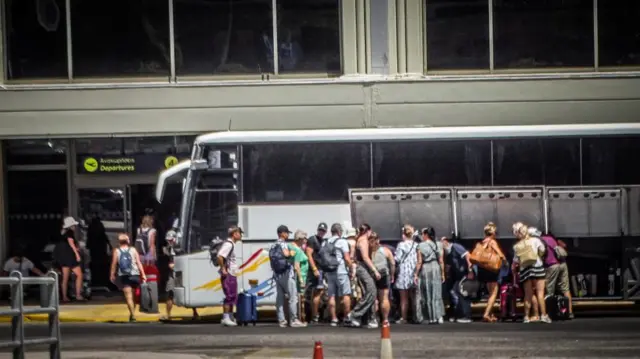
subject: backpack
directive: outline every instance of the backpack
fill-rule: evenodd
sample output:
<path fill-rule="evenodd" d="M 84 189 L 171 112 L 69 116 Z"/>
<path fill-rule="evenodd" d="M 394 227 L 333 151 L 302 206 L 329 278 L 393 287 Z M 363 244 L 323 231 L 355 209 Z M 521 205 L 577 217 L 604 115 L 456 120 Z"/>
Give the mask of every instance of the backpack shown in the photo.
<path fill-rule="evenodd" d="M 269 252 L 269 257 L 271 268 L 274 274 L 278 275 L 286 272 L 289 268 L 290 264 L 286 257 L 285 257 L 283 249 L 279 243 L 275 243 L 270 249 Z"/>
<path fill-rule="evenodd" d="M 328 240 L 324 242 L 318 254 L 318 264 L 321 269 L 325 272 L 333 272 L 337 271 L 339 265 L 339 261 L 337 256 L 335 243 L 341 238 L 339 238 L 332 241 Z"/>
<path fill-rule="evenodd" d="M 514 248 L 515 253 L 519 260 L 519 264 L 522 269 L 527 268 L 535 264 L 538 259 L 538 255 L 528 241 L 529 240 L 523 240 L 515 245 Z"/>
<path fill-rule="evenodd" d="M 118 249 L 118 250 L 120 254 L 118 261 L 118 267 L 121 274 L 122 275 L 131 275 L 131 274 L 133 270 L 133 261 L 132 256 L 129 248 L 125 251 Z"/>
<path fill-rule="evenodd" d="M 234 252 L 235 246 L 232 242 L 227 239 L 214 238 L 211 242 L 209 250 L 210 255 L 210 259 L 214 267 L 219 267 L 218 259 L 217 261 L 219 251 L 224 243 L 228 242 L 232 243 L 232 248 L 229 254 L 229 255 Z"/>
<path fill-rule="evenodd" d="M 149 245 L 149 233 L 151 229 L 147 229 L 146 231 L 141 228 L 138 228 L 137 235 L 135 242 L 135 247 L 137 251 L 143 255 L 143 256 L 147 254 L 147 252 Z"/>

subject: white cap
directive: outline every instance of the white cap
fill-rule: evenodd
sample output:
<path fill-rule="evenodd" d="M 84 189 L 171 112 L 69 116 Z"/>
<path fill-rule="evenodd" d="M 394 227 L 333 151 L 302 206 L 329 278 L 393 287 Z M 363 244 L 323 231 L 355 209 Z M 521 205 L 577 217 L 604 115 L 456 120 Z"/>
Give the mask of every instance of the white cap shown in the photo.
<path fill-rule="evenodd" d="M 352 237 L 356 237 L 357 233 L 356 229 L 351 227 L 352 228 L 348 228 L 345 233 L 345 237 L 348 238 Z"/>
<path fill-rule="evenodd" d="M 65 217 L 63 221 L 63 229 L 68 229 L 79 224 L 73 217 L 69 216 L 70 217 Z"/>
<path fill-rule="evenodd" d="M 535 237 L 539 237 L 543 234 L 537 228 L 533 227 L 529 227 L 528 230 L 528 234 L 531 236 Z"/>

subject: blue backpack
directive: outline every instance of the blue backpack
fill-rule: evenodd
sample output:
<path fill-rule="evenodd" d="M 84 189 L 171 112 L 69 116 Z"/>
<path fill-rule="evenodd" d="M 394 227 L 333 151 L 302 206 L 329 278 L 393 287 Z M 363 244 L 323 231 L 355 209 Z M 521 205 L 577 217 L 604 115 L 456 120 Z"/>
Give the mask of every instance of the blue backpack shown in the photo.
<path fill-rule="evenodd" d="M 130 252 L 131 249 L 127 249 L 127 251 L 124 251 L 120 249 L 117 250 L 121 253 L 120 254 L 118 262 L 118 266 L 121 274 L 124 275 L 130 275 L 133 269 L 133 261 L 132 256 Z"/>
<path fill-rule="evenodd" d="M 272 270 L 274 274 L 278 275 L 286 272 L 290 267 L 290 264 L 284 254 L 283 248 L 279 244 L 275 244 L 270 248 L 269 253 L 269 257 Z"/>

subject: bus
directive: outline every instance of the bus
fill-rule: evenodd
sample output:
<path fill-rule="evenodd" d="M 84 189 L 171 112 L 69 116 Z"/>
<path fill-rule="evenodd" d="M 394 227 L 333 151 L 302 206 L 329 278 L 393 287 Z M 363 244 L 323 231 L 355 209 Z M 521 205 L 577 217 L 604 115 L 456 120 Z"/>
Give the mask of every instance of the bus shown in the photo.
<path fill-rule="evenodd" d="M 248 291 L 257 295 L 259 305 L 274 305 L 275 290 L 266 249 L 275 241 L 277 225 L 284 224 L 293 230 L 302 229 L 313 235 L 318 222 L 343 224 L 346 228 L 366 221 L 386 240 L 399 240 L 402 223 L 413 223 L 416 227 L 432 225 L 440 235 L 452 234 L 466 242 L 479 239 L 485 222 L 492 221 L 502 228 L 501 239 L 509 246 L 511 222 L 522 221 L 563 238 L 618 238 L 640 234 L 639 208 L 631 202 L 640 200 L 640 189 L 635 186 L 568 186 L 522 185 L 496 186 L 493 177 L 497 155 L 492 141 L 498 139 L 534 139 L 557 138 L 571 140 L 607 136 L 640 135 L 640 124 L 622 124 L 462 127 L 376 128 L 321 130 L 232 131 L 204 134 L 196 138 L 190 158 L 163 171 L 157 180 L 156 197 L 161 204 L 167 186 L 171 183 L 182 183 L 177 250 L 175 261 L 176 280 L 175 301 L 178 306 L 193 308 L 222 305 L 223 297 L 220 277 L 209 256 L 208 245 L 213 238 L 226 236 L 229 226 L 240 225 L 245 233 L 242 243 L 236 245 L 235 251 L 240 269 L 238 275 L 239 291 Z M 476 156 L 475 143 L 490 142 L 491 180 L 483 185 L 421 187 L 394 182 L 395 186 L 378 186 L 373 175 L 390 167 L 376 165 L 382 156 L 376 150 L 377 144 L 434 143 L 444 150 L 451 141 L 463 142 L 466 156 Z M 304 183 L 291 194 L 278 190 L 277 186 L 300 175 L 286 164 L 286 156 L 274 155 L 282 170 L 270 171 L 268 166 L 254 164 L 257 158 L 270 150 L 265 145 L 283 145 L 287 153 L 304 152 L 302 170 L 307 170 L 316 156 L 333 153 L 332 162 L 315 172 L 315 194 L 335 188 L 336 197 L 328 201 L 319 196 L 301 196 L 297 192 L 311 193 Z M 602 257 L 603 249 L 597 248 L 584 256 L 587 261 L 603 261 L 604 279 L 613 259 Z M 411 174 L 417 176 L 438 176 L 440 163 L 433 163 L 433 170 Z M 259 187 L 262 193 L 249 199 L 250 192 Z M 626 294 L 623 286 L 617 286 L 616 296 Z M 411 152 L 396 156 L 412 158 Z M 412 172 L 411 166 L 403 166 L 406 173 Z M 592 292 L 594 298 L 603 291 Z"/>

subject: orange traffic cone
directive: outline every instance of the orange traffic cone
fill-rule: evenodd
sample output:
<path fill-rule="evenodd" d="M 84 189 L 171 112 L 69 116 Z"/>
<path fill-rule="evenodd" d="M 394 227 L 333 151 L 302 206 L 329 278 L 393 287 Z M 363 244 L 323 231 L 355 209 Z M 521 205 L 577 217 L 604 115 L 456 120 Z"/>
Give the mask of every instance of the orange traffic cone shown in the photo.
<path fill-rule="evenodd" d="M 392 345 L 390 335 L 390 326 L 388 322 L 384 322 L 381 328 L 381 340 L 380 355 L 380 359 L 393 359 Z"/>
<path fill-rule="evenodd" d="M 320 341 L 316 341 L 315 344 L 314 348 L 313 359 L 324 359 L 322 343 Z"/>

